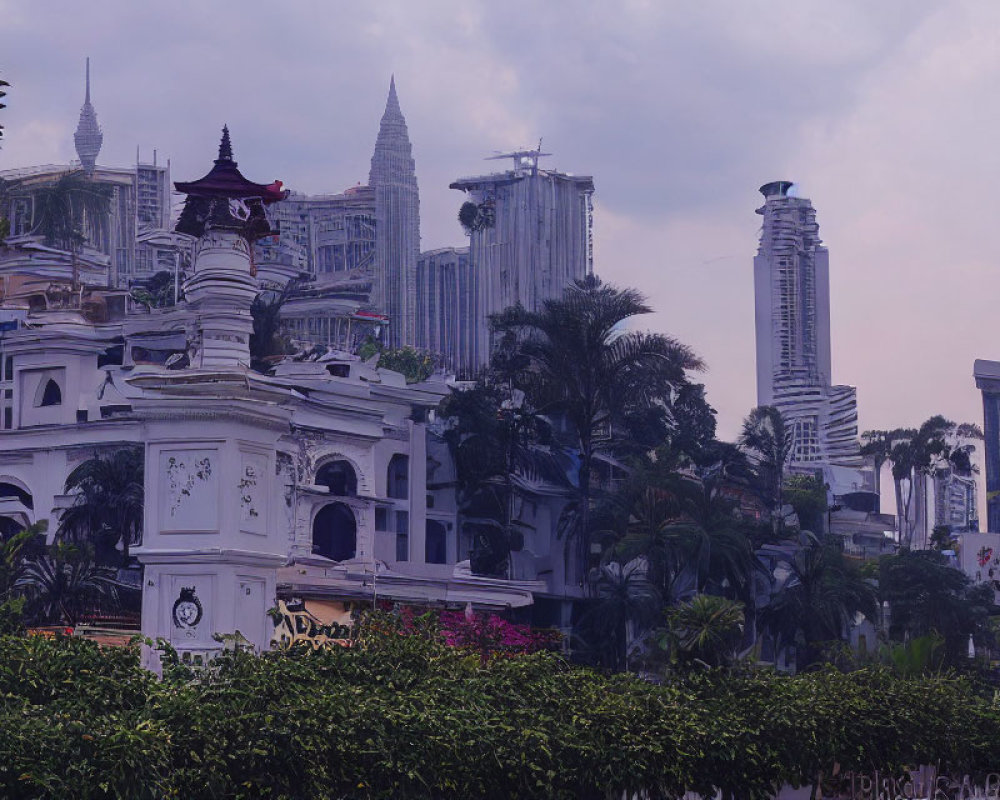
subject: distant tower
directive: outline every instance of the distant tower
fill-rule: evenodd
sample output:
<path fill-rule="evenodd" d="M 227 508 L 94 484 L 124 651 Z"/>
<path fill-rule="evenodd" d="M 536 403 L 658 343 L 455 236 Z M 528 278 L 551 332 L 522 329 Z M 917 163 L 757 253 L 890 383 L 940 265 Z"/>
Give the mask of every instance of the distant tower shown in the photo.
<path fill-rule="evenodd" d="M 861 464 L 857 434 L 856 390 L 850 386 L 831 386 L 829 254 L 820 241 L 815 209 L 807 198 L 789 196 L 790 181 L 774 181 L 759 188 L 766 201 L 757 211 L 764 219 L 754 267 L 758 404 L 778 407 L 793 435 L 791 462 L 798 464 L 813 462 L 854 467 Z"/>
<path fill-rule="evenodd" d="M 85 101 L 82 107 L 78 124 L 74 137 L 76 150 L 81 163 L 88 174 L 93 171 L 103 143 L 103 134 L 98 123 L 96 112 L 91 104 L 90 89 L 89 56 L 86 60 L 86 86 Z"/>
<path fill-rule="evenodd" d="M 369 183 L 375 194 L 375 233 L 374 302 L 377 308 L 389 316 L 387 343 L 391 348 L 415 344 L 416 298 L 416 270 L 420 244 L 419 225 L 419 196 L 411 145 L 405 120 L 400 109 L 393 76 L 391 80 L 385 111 L 381 121 L 370 169 Z"/>

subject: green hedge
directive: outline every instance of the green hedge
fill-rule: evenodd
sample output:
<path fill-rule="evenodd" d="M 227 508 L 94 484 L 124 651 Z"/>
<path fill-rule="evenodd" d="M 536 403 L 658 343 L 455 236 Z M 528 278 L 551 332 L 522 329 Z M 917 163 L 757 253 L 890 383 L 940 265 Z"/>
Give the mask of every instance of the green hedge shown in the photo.
<path fill-rule="evenodd" d="M 775 784 L 806 783 L 834 768 L 890 772 L 912 763 L 934 763 L 957 772 L 982 771 L 1000 766 L 1000 708 L 962 679 L 937 676 L 904 679 L 878 668 L 844 674 L 830 670 L 798 676 L 700 674 L 658 687 L 623 675 L 610 676 L 570 667 L 551 654 L 496 659 L 484 665 L 477 655 L 445 647 L 430 636 L 367 633 L 353 647 L 317 652 L 298 650 L 259 657 L 231 652 L 200 676 L 181 676 L 175 669 L 161 682 L 141 669 L 137 650 L 101 650 L 85 640 L 0 637 L 0 797 L 298 798 L 606 798 L 645 788 L 651 797 L 676 797 L 686 789 L 750 798 L 769 796 Z"/>

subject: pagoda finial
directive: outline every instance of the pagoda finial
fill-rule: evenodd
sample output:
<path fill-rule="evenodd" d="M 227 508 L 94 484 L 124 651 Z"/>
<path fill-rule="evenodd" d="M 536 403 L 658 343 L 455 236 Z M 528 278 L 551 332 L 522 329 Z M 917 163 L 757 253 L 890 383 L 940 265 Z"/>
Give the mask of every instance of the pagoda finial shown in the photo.
<path fill-rule="evenodd" d="M 90 83 L 89 56 L 86 59 L 86 79 L 85 100 L 85 104 L 90 104 Z"/>
<path fill-rule="evenodd" d="M 218 159 L 214 162 L 217 164 L 224 162 L 231 162 L 235 164 L 233 160 L 233 154 L 228 126 L 224 125 L 222 132 L 222 138 L 220 143 Z"/>

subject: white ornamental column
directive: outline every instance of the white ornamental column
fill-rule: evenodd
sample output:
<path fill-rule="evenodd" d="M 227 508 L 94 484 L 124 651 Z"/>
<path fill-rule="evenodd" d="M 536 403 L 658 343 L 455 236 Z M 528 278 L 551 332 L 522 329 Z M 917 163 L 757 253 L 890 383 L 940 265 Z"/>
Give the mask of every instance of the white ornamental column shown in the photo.
<path fill-rule="evenodd" d="M 244 237 L 234 232 L 223 230 L 211 230 L 201 237 L 197 242 L 193 276 L 183 285 L 188 307 L 197 310 L 197 325 L 199 336 L 199 348 L 192 361 L 193 366 L 208 369 L 249 368 L 250 357 L 249 340 L 253 327 L 250 306 L 258 290 L 256 282 L 251 273 L 250 245 Z"/>

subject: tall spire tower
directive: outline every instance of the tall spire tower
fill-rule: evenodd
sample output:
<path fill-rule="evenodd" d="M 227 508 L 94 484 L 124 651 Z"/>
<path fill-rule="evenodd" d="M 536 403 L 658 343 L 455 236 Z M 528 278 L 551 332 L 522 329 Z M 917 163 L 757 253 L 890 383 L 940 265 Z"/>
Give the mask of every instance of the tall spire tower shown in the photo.
<path fill-rule="evenodd" d="M 416 328 L 416 269 L 420 246 L 419 223 L 419 196 L 413 156 L 406 123 L 399 105 L 393 76 L 390 81 L 389 94 L 381 122 L 371 163 L 369 182 L 375 193 L 376 238 L 375 247 L 375 303 L 390 319 L 386 342 L 391 348 L 415 344 Z"/>
<path fill-rule="evenodd" d="M 91 104 L 90 89 L 89 56 L 86 60 L 86 86 L 85 101 L 82 107 L 78 124 L 74 137 L 76 150 L 81 163 L 88 173 L 92 172 L 96 164 L 96 159 L 101 149 L 103 141 L 103 134 L 97 120 L 96 112 Z"/>

